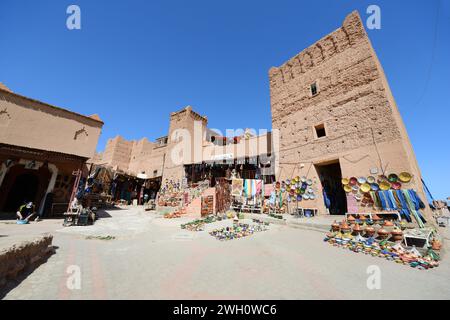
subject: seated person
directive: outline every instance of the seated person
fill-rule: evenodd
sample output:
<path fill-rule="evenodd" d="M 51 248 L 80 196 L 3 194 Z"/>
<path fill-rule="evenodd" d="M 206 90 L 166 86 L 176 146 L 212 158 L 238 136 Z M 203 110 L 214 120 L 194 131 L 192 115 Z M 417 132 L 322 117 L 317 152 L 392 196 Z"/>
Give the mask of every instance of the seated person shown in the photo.
<path fill-rule="evenodd" d="M 17 214 L 18 219 L 21 220 L 29 222 L 35 215 L 36 217 L 35 207 L 33 203 L 32 202 L 28 202 L 20 207 L 16 214 Z"/>

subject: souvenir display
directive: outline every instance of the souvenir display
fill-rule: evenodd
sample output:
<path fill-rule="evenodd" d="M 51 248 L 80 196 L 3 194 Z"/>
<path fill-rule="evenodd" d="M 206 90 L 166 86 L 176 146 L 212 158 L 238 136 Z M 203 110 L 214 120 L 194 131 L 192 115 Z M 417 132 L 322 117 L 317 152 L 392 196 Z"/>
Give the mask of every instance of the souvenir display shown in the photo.
<path fill-rule="evenodd" d="M 366 233 L 365 236 L 360 235 L 363 228 L 358 224 L 354 225 L 353 230 L 343 220 L 338 231 L 337 227 L 339 226 L 336 221 L 332 224 L 331 232 L 326 234 L 324 241 L 334 246 L 343 248 L 355 252 L 382 258 L 401 264 L 407 265 L 421 270 L 425 270 L 439 266 L 440 257 L 435 251 L 438 246 L 429 248 L 425 254 L 421 254 L 415 247 L 409 249 L 404 247 L 401 243 L 402 237 L 402 231 L 399 229 L 394 229 L 391 233 L 394 242 L 387 241 L 390 233 L 383 229 L 378 230 L 378 237 L 374 237 L 374 235 L 367 232 L 370 227 L 365 228 Z"/>

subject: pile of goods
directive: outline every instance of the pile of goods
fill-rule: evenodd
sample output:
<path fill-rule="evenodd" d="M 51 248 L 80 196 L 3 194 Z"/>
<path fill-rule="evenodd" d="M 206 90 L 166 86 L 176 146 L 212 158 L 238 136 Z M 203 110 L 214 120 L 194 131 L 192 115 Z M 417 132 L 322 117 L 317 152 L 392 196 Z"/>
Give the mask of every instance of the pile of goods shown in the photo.
<path fill-rule="evenodd" d="M 166 219 L 172 219 L 181 218 L 182 216 L 182 215 L 186 214 L 186 210 L 185 208 L 181 208 L 180 210 L 165 214 L 164 217 Z"/>
<path fill-rule="evenodd" d="M 316 199 L 316 190 L 314 186 L 315 182 L 311 179 L 309 179 L 305 176 L 301 177 L 297 176 L 292 179 L 287 179 L 284 181 L 276 182 L 274 186 L 274 190 L 272 194 L 275 195 L 276 199 L 281 203 L 285 200 L 288 202 L 295 201 L 312 200 Z"/>
<path fill-rule="evenodd" d="M 223 218 L 219 216 L 214 216 L 212 215 L 202 219 L 198 219 L 185 224 L 180 225 L 182 229 L 185 229 L 191 231 L 204 231 L 204 226 L 205 224 L 209 224 L 214 222 L 223 220 Z"/>
<path fill-rule="evenodd" d="M 262 232 L 268 230 L 267 225 L 269 224 L 260 222 L 254 225 L 237 223 L 231 227 L 227 227 L 219 229 L 215 229 L 209 233 L 218 240 L 222 241 L 226 241 L 246 237 L 252 235 L 257 232 Z"/>
<path fill-rule="evenodd" d="M 420 227 L 424 227 L 425 220 L 420 210 L 426 207 L 416 192 L 417 191 L 404 186 L 412 182 L 412 175 L 406 172 L 398 174 L 393 173 L 388 175 L 379 175 L 376 179 L 375 176 L 343 178 L 342 183 L 343 188 L 347 195 L 355 198 L 362 206 L 366 207 L 371 206 L 380 210 L 386 210 L 399 211 L 403 218 L 410 222 L 414 219 Z"/>
<path fill-rule="evenodd" d="M 345 220 L 340 223 L 334 222 L 331 227 L 331 232 L 327 234 L 324 240 L 334 246 L 343 248 L 358 253 L 362 253 L 382 258 L 402 264 L 409 265 L 414 268 L 422 269 L 423 270 L 439 266 L 440 257 L 433 248 L 429 248 L 425 254 L 421 254 L 415 247 L 408 249 L 402 246 L 404 224 L 398 226 L 389 220 L 385 220 L 382 226 L 380 224 L 381 219 L 375 215 L 371 219 L 366 222 L 362 215 L 357 219 L 351 215 L 348 219 L 349 224 Z M 364 220 L 360 226 L 361 218 Z"/>

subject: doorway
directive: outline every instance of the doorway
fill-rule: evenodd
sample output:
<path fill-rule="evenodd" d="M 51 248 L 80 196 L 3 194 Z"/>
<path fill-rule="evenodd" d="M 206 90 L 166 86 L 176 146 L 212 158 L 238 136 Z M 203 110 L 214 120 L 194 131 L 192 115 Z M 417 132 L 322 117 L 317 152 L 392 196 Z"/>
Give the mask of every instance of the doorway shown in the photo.
<path fill-rule="evenodd" d="M 8 196 L 7 201 L 4 207 L 4 211 L 9 212 L 15 212 L 20 206 L 26 202 L 35 202 L 39 186 L 39 178 L 35 174 L 31 173 L 25 173 L 16 177 L 15 181 L 9 192 Z"/>
<path fill-rule="evenodd" d="M 338 159 L 334 161 L 328 162 L 325 164 L 321 164 L 315 165 L 315 167 L 322 185 L 324 192 L 323 196 L 324 198 L 325 206 L 328 208 L 331 215 L 344 215 L 347 211 L 347 201 L 345 191 L 343 190 L 341 181 L 342 179 L 342 174 L 340 164 Z"/>

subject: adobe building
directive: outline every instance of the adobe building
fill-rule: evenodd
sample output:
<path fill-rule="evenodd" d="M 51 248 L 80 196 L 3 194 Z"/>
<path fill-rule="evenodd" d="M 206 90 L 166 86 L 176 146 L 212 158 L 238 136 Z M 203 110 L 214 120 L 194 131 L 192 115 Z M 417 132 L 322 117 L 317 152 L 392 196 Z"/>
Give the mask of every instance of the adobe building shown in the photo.
<path fill-rule="evenodd" d="M 406 186 L 411 189 L 416 189 L 422 200 L 426 200 L 421 181 L 421 174 L 411 144 L 382 67 L 372 46 L 358 13 L 356 11 L 347 16 L 341 27 L 301 52 L 281 66 L 272 68 L 269 73 L 271 98 L 272 127 L 280 130 L 279 170 L 276 179 L 282 180 L 296 176 L 304 176 L 316 182 L 317 199 L 299 202 L 300 207 L 319 208 L 321 215 L 326 213 L 322 191 L 335 192 L 330 209 L 330 213 L 347 213 L 347 198 L 341 184 L 341 177 L 361 177 L 384 175 L 392 173 L 410 172 L 414 179 Z M 370 208 L 361 208 L 359 212 L 367 212 Z"/>
<path fill-rule="evenodd" d="M 10 213 L 14 213 L 24 201 L 33 201 L 41 214 L 57 213 L 64 212 L 67 208 L 75 180 L 74 171 L 85 169 L 86 160 L 93 157 L 103 123 L 96 114 L 89 117 L 14 93 L 5 86 L 0 83 L 0 218 L 11 217 Z"/>
<path fill-rule="evenodd" d="M 258 161 L 270 163 L 270 156 L 266 156 L 271 150 L 270 133 L 257 136 L 255 135 L 237 139 L 226 139 L 207 127 L 208 123 L 207 117 L 201 115 L 193 111 L 192 107 L 188 106 L 179 111 L 170 113 L 169 131 L 168 135 L 151 142 L 146 138 L 136 141 L 129 141 L 119 136 L 108 140 L 104 152 L 98 154 L 89 161 L 96 165 L 101 165 L 133 177 L 144 177 L 149 180 L 157 180 L 161 183 L 165 181 L 190 182 L 197 182 L 203 179 L 207 171 L 212 171 L 216 177 L 224 177 L 227 168 L 239 167 L 252 179 L 255 174 Z M 274 172 L 266 169 L 262 171 L 265 176 L 274 176 Z"/>

